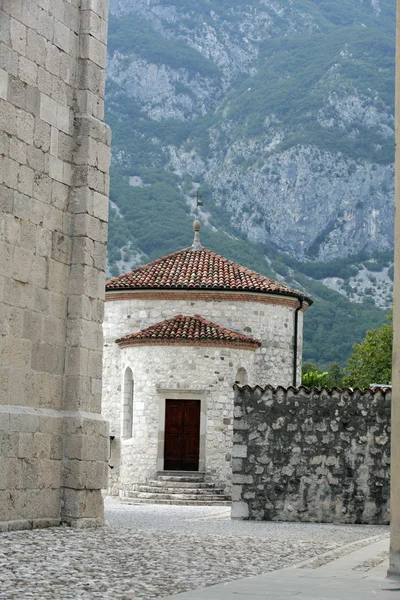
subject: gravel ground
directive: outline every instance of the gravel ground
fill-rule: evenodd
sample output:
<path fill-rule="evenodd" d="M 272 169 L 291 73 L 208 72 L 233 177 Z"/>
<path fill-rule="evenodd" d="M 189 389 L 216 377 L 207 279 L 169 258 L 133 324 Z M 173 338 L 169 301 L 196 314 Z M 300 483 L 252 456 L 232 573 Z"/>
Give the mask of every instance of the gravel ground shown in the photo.
<path fill-rule="evenodd" d="M 111 527 L 95 530 L 74 530 L 65 527 L 0 534 L 0 599 L 27 600 L 68 600 L 85 599 L 124 600 L 157 598 L 195 588 L 258 574 L 293 564 L 354 541 L 386 533 L 387 527 L 245 522 L 228 520 L 229 512 L 222 507 L 185 507 L 138 505 L 127 505 L 108 498 L 105 511 Z"/>

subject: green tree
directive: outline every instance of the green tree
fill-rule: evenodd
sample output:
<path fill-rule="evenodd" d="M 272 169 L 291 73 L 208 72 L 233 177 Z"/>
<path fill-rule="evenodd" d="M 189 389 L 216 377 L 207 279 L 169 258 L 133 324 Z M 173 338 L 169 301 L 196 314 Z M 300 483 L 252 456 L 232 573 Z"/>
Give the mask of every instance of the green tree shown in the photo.
<path fill-rule="evenodd" d="M 389 322 L 384 324 L 379 328 L 368 331 L 364 339 L 361 343 L 355 345 L 352 356 L 348 359 L 348 363 L 345 369 L 346 375 L 344 379 L 345 384 L 354 387 L 366 388 L 372 383 L 381 384 L 388 384 L 391 382 L 392 370 L 392 344 L 393 338 L 392 315 L 388 315 Z"/>
<path fill-rule="evenodd" d="M 316 387 L 321 388 L 327 386 L 327 372 L 321 372 L 316 366 L 311 363 L 304 363 L 302 369 L 302 385 L 306 387 Z"/>
<path fill-rule="evenodd" d="M 334 361 L 329 367 L 326 377 L 326 386 L 330 388 L 337 387 L 341 387 L 343 384 L 343 377 L 344 375 L 338 363 Z"/>
<path fill-rule="evenodd" d="M 302 375 L 304 375 L 307 373 L 316 371 L 319 372 L 318 366 L 313 363 L 307 361 L 302 363 Z"/>
<path fill-rule="evenodd" d="M 314 364 L 306 361 L 302 366 L 302 385 L 309 387 L 329 387 L 327 388 L 340 387 L 343 383 L 343 373 L 339 365 L 335 362 L 330 365 L 328 371 L 323 372 Z"/>

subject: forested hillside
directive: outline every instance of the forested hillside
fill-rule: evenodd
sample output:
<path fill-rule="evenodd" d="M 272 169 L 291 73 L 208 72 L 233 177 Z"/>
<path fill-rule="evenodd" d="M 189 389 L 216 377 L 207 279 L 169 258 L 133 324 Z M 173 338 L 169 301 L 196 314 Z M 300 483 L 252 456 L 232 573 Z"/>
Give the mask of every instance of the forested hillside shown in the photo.
<path fill-rule="evenodd" d="M 324 367 L 335 359 L 342 365 L 367 329 L 379 325 L 391 301 L 393 230 L 393 105 L 395 0 L 296 0 L 197 0 L 111 0 L 106 117 L 113 130 L 109 259 L 109 271 L 113 274 L 190 244 L 197 191 L 201 199 L 202 243 L 234 260 L 307 291 L 316 301 L 306 316 L 304 357 Z"/>

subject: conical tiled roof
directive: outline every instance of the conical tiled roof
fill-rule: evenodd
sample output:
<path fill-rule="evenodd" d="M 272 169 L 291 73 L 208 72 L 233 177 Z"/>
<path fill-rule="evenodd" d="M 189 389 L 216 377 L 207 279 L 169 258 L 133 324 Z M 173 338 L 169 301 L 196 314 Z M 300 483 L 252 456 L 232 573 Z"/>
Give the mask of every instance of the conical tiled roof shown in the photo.
<path fill-rule="evenodd" d="M 250 337 L 235 331 L 227 329 L 219 325 L 207 320 L 199 315 L 189 316 L 185 316 L 179 314 L 171 318 L 158 323 L 137 332 L 116 340 L 116 342 L 122 346 L 140 345 L 144 343 L 164 343 L 187 344 L 193 345 L 198 344 L 236 345 L 245 346 L 254 349 L 262 345 L 260 342 Z"/>
<path fill-rule="evenodd" d="M 135 269 L 130 272 L 111 279 L 106 282 L 106 291 L 123 290 L 165 289 L 215 290 L 260 292 L 298 297 L 304 297 L 303 293 L 231 261 L 218 254 L 200 246 L 198 249 L 192 247 L 178 251 Z M 305 298 L 310 305 L 312 300 Z"/>

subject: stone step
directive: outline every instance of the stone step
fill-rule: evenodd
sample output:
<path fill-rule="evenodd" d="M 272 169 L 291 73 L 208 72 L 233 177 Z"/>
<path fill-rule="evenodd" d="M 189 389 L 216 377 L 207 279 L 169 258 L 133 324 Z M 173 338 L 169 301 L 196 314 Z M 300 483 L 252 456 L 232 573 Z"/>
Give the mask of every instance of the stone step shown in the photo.
<path fill-rule="evenodd" d="M 175 505 L 216 506 L 231 506 L 231 500 L 224 500 L 204 501 L 203 499 L 191 500 L 181 500 L 175 499 L 171 500 L 155 498 L 150 499 L 136 498 L 121 498 L 121 502 L 128 504 L 154 504 Z"/>
<path fill-rule="evenodd" d="M 204 476 L 190 476 L 162 475 L 158 475 L 157 479 L 159 480 L 157 481 L 189 482 L 189 483 L 200 482 L 198 483 L 204 482 Z"/>
<path fill-rule="evenodd" d="M 185 477 L 200 478 L 204 479 L 207 474 L 205 471 L 192 471 L 166 470 L 164 471 L 157 471 L 157 477 L 162 476 L 168 476 L 177 477 L 181 476 Z"/>
<path fill-rule="evenodd" d="M 198 489 L 209 488 L 207 489 L 215 488 L 215 484 L 213 482 L 193 481 L 167 481 L 153 480 L 149 480 L 146 484 L 150 486 L 164 488 L 162 487 L 175 488 L 190 488 L 195 487 Z"/>
<path fill-rule="evenodd" d="M 166 485 L 159 486 L 153 485 L 149 483 L 148 485 L 142 485 L 138 486 L 138 491 L 142 492 L 146 492 L 160 494 L 164 493 L 171 494 L 184 494 L 207 495 L 212 495 L 214 494 L 219 495 L 223 494 L 223 490 L 213 487 L 203 487 L 199 488 L 191 486 L 192 487 L 178 487 Z"/>
<path fill-rule="evenodd" d="M 137 490 L 129 493 L 129 497 L 126 497 L 122 500 L 127 503 L 136 504 L 140 503 L 157 504 L 186 505 L 211 505 L 231 506 L 231 498 L 225 494 L 223 489 L 216 488 L 214 483 L 208 480 L 207 474 L 202 472 L 172 471 L 162 471 L 157 473 L 157 479 L 147 481 L 147 484 L 139 485 Z"/>
<path fill-rule="evenodd" d="M 206 494 L 200 496 L 196 494 L 186 494 L 188 493 L 180 494 L 156 493 L 136 491 L 131 493 L 130 498 L 139 499 L 171 500 L 175 500 L 192 501 L 201 499 L 203 502 L 210 501 L 228 500 L 228 497 L 223 495 L 211 494 L 206 495 Z"/>

